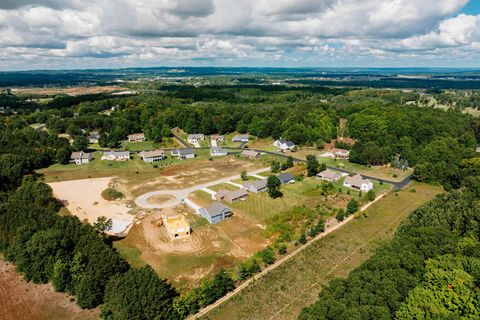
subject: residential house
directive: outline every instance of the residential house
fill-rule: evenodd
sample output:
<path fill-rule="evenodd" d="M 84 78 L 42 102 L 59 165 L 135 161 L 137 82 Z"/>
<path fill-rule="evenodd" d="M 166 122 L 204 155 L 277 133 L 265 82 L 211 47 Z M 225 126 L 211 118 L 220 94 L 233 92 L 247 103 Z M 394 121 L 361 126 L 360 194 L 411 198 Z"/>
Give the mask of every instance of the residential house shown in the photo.
<path fill-rule="evenodd" d="M 257 159 L 262 155 L 258 152 L 253 150 L 244 150 L 243 152 L 242 150 L 241 156 L 246 158 L 253 159 Z"/>
<path fill-rule="evenodd" d="M 282 173 L 277 176 L 282 184 L 291 184 L 295 182 L 295 179 L 293 175 L 289 173 Z"/>
<path fill-rule="evenodd" d="M 215 202 L 209 206 L 205 208 L 201 208 L 199 209 L 199 213 L 200 215 L 208 220 L 210 224 L 215 224 L 220 222 L 224 220 L 228 217 L 232 215 L 232 210 L 224 205 L 218 202 Z"/>
<path fill-rule="evenodd" d="M 188 134 L 187 140 L 188 142 L 193 144 L 197 143 L 201 140 L 204 140 L 204 134 L 190 134 L 189 136 Z"/>
<path fill-rule="evenodd" d="M 230 203 L 237 201 L 242 201 L 247 199 L 248 195 L 247 191 L 244 189 L 239 189 L 232 191 L 230 191 L 222 189 L 223 190 L 220 190 L 215 194 L 214 199 L 219 201 L 222 200 L 227 202 Z"/>
<path fill-rule="evenodd" d="M 190 159 L 195 157 L 195 153 L 194 150 L 190 149 L 186 148 L 188 149 L 175 149 L 171 151 L 171 155 L 183 160 L 184 159 Z"/>
<path fill-rule="evenodd" d="M 360 174 L 356 174 L 356 175 L 349 177 L 345 178 L 343 185 L 345 187 L 346 187 L 359 190 L 365 192 L 367 192 L 373 189 L 373 183 L 368 179 L 364 179 Z"/>
<path fill-rule="evenodd" d="M 145 137 L 144 133 L 135 133 L 133 134 L 129 134 L 128 137 L 128 141 L 131 142 L 140 142 L 145 141 Z"/>
<path fill-rule="evenodd" d="M 350 151 L 345 149 L 341 149 L 333 148 L 332 150 L 331 148 L 331 153 L 337 158 L 348 159 L 349 157 Z"/>
<path fill-rule="evenodd" d="M 98 142 L 100 138 L 100 134 L 97 132 L 91 132 L 88 137 L 89 142 L 90 144 L 97 143 L 98 143 Z"/>
<path fill-rule="evenodd" d="M 318 179 L 329 181 L 331 181 L 331 182 L 339 180 L 341 178 L 341 174 L 340 172 L 328 169 L 325 170 L 321 172 L 316 175 Z"/>
<path fill-rule="evenodd" d="M 295 146 L 296 145 L 292 142 L 281 138 L 273 142 L 273 145 L 278 148 L 285 151 L 286 150 L 292 150 Z"/>
<path fill-rule="evenodd" d="M 140 155 L 144 162 L 151 163 L 165 159 L 166 157 L 163 150 L 154 150 L 152 151 L 144 151 L 140 152 Z"/>
<path fill-rule="evenodd" d="M 191 233 L 191 228 L 183 215 L 177 215 L 173 216 L 162 216 L 163 224 L 165 225 L 167 232 L 172 239 L 179 239 L 188 237 Z"/>
<path fill-rule="evenodd" d="M 222 135 L 214 134 L 210 136 L 210 140 L 213 141 L 225 141 L 224 135 Z"/>
<path fill-rule="evenodd" d="M 103 152 L 103 154 L 101 158 L 101 160 L 121 161 L 127 161 L 130 159 L 130 155 L 129 151 L 116 151 L 110 150 L 112 151 L 107 151 Z"/>
<path fill-rule="evenodd" d="M 249 135 L 247 134 L 242 134 L 238 135 L 235 135 L 232 139 L 233 142 L 248 142 L 249 140 Z"/>
<path fill-rule="evenodd" d="M 88 164 L 92 159 L 93 161 L 93 155 L 92 153 L 80 152 L 72 152 L 70 159 L 70 162 L 79 165 L 84 164 Z"/>
<path fill-rule="evenodd" d="M 257 193 L 265 191 L 267 191 L 267 179 L 262 179 L 260 180 L 250 181 L 246 182 L 243 184 L 243 188 L 247 190 L 249 192 Z"/>
<path fill-rule="evenodd" d="M 226 156 L 228 154 L 227 150 L 223 149 L 219 147 L 211 147 L 210 151 L 210 155 L 213 156 Z"/>

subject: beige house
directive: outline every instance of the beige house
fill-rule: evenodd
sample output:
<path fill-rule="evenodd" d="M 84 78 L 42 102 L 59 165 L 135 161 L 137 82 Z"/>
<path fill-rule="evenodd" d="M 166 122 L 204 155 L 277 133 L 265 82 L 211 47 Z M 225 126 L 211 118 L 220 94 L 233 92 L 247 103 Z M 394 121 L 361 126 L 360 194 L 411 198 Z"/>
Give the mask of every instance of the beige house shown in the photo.
<path fill-rule="evenodd" d="M 243 152 L 242 150 L 241 156 L 246 158 L 253 159 L 258 159 L 260 157 L 260 153 L 256 151 L 252 150 L 244 150 Z"/>
<path fill-rule="evenodd" d="M 225 190 L 223 189 L 218 191 L 215 196 L 214 195 L 215 200 L 222 200 L 227 202 L 230 203 L 237 201 L 242 201 L 247 199 L 248 195 L 248 191 L 242 188 L 243 189 L 239 189 L 232 191 Z"/>
<path fill-rule="evenodd" d="M 345 178 L 343 185 L 345 187 L 351 188 L 352 189 L 356 189 L 362 191 L 367 192 L 373 189 L 373 184 L 369 179 L 365 179 L 359 174 L 353 175 L 355 176 Z"/>
<path fill-rule="evenodd" d="M 329 169 L 327 169 L 317 174 L 317 178 L 322 180 L 331 181 L 331 182 L 339 180 L 341 178 L 341 174 L 340 172 Z"/>
<path fill-rule="evenodd" d="M 135 133 L 133 134 L 129 134 L 128 137 L 128 141 L 131 142 L 140 142 L 145 141 L 145 137 L 144 133 Z"/>
<path fill-rule="evenodd" d="M 191 233 L 191 228 L 183 215 L 177 215 L 175 216 L 169 216 L 171 217 L 163 216 L 162 219 L 168 234 L 173 239 L 179 239 L 188 237 Z"/>

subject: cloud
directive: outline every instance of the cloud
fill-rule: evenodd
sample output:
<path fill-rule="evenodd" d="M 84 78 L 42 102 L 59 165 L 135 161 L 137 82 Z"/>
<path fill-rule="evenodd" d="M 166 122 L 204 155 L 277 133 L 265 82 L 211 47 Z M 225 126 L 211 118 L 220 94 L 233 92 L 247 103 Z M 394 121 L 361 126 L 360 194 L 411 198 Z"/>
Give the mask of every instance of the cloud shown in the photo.
<path fill-rule="evenodd" d="M 219 64 L 268 65 L 274 63 L 302 65 L 363 63 L 393 61 L 404 63 L 421 62 L 425 57 L 441 63 L 460 55 L 479 62 L 479 17 L 459 13 L 469 0 L 276 0 L 114 0 L 3 0 L 0 4 L 0 68 L 9 68 L 13 59 L 19 66 L 43 68 L 39 63 L 58 67 L 75 65 L 80 68 L 96 60 L 100 64 L 121 66 L 146 62 L 153 64 Z"/>

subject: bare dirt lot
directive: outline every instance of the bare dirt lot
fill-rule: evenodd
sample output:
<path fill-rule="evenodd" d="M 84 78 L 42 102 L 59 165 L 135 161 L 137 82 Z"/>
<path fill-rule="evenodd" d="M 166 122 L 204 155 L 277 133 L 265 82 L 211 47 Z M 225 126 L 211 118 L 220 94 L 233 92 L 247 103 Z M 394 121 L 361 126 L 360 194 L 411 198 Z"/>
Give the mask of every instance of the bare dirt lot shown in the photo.
<path fill-rule="evenodd" d="M 101 195 L 102 191 L 108 188 L 112 181 L 112 178 L 97 178 L 95 179 L 89 179 L 54 182 L 49 184 L 52 188 L 55 197 L 64 203 L 69 212 L 76 216 L 82 221 L 87 221 L 91 223 L 95 222 L 99 216 L 104 216 L 110 218 L 115 221 L 133 222 L 133 216 L 128 212 L 132 209 L 126 205 L 124 201 L 106 201 Z"/>
<path fill-rule="evenodd" d="M 27 283 L 19 273 L 15 272 L 14 266 L 6 262 L 0 257 L 0 319 L 5 320 L 67 320 L 87 320 L 99 318 L 99 309 L 87 310 L 83 310 L 73 301 L 66 294 L 55 292 L 50 284 L 36 285 L 32 283 Z"/>
<path fill-rule="evenodd" d="M 250 256 L 270 243 L 263 237 L 262 230 L 241 216 L 233 216 L 217 225 L 211 225 L 183 204 L 173 208 L 158 210 L 134 226 L 125 238 L 115 243 L 115 246 L 123 256 L 133 264 L 138 266 L 148 263 L 156 270 L 159 275 L 168 279 L 180 289 L 190 287 L 206 276 L 213 274 L 223 267 L 232 267 L 238 262 Z M 171 240 L 167 234 L 164 226 L 158 226 L 157 222 L 161 215 L 184 214 L 192 229 L 192 233 L 188 238 Z"/>

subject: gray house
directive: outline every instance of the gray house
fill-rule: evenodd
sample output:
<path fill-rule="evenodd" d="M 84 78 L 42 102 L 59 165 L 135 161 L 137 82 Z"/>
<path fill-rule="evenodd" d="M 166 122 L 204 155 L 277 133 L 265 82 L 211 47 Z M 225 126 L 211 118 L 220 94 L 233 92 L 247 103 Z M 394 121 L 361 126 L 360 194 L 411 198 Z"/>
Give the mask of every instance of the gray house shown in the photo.
<path fill-rule="evenodd" d="M 209 206 L 205 208 L 200 208 L 199 211 L 200 215 L 208 220 L 210 224 L 215 224 L 224 220 L 228 217 L 232 215 L 232 213 L 231 209 L 222 204 L 218 202 L 215 202 Z"/>
<path fill-rule="evenodd" d="M 267 189 L 267 179 L 261 179 L 263 180 L 259 180 L 246 182 L 243 184 L 243 188 L 250 192 L 256 193 L 266 191 Z"/>
<path fill-rule="evenodd" d="M 329 181 L 336 181 L 340 179 L 341 177 L 341 176 L 340 172 L 335 171 L 328 169 L 325 170 L 321 172 L 316 175 L 318 179 Z"/>
<path fill-rule="evenodd" d="M 70 162 L 79 165 L 84 164 L 88 164 L 92 159 L 93 161 L 93 154 L 91 153 L 80 152 L 82 151 L 78 152 L 72 152 L 70 159 Z"/>
<path fill-rule="evenodd" d="M 140 155 L 144 162 L 146 162 L 150 163 L 162 160 L 166 158 L 163 150 L 155 150 L 151 151 L 142 151 L 140 154 Z"/>
<path fill-rule="evenodd" d="M 232 141 L 235 142 L 248 142 L 249 140 L 249 135 L 247 134 L 239 134 L 241 135 L 237 135 L 232 138 Z"/>
<path fill-rule="evenodd" d="M 278 177 L 282 184 L 290 184 L 295 182 L 294 176 L 292 174 L 288 173 L 282 173 L 278 175 Z"/>
<path fill-rule="evenodd" d="M 178 157 L 180 159 L 190 159 L 195 157 L 195 153 L 194 150 L 190 149 L 175 149 L 171 151 L 171 155 L 174 156 Z"/>

